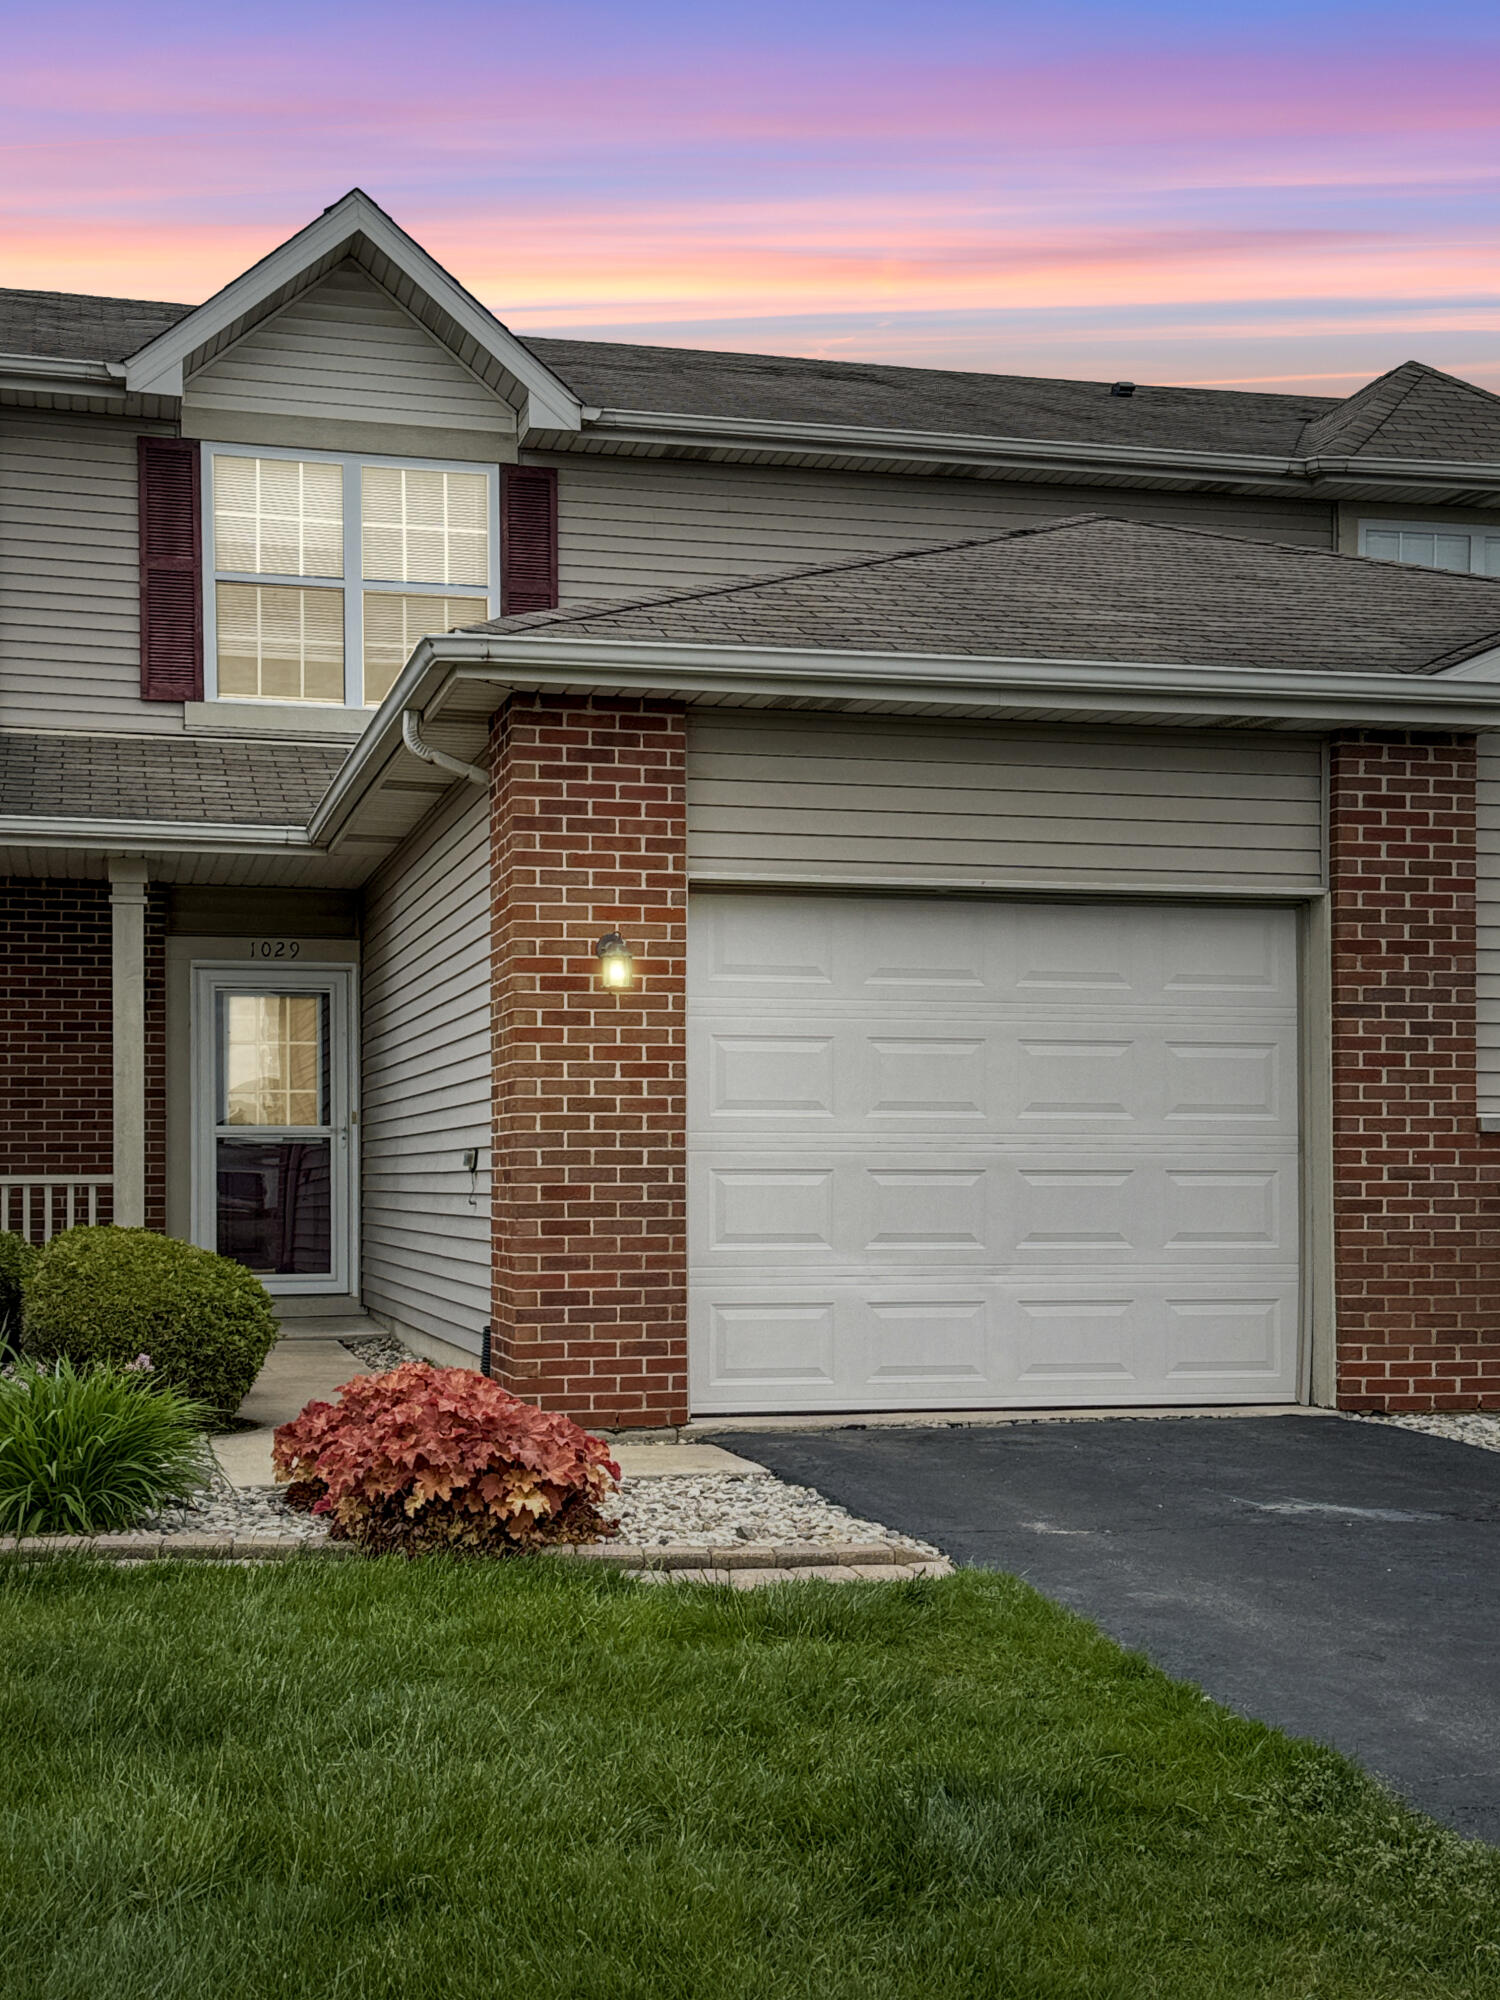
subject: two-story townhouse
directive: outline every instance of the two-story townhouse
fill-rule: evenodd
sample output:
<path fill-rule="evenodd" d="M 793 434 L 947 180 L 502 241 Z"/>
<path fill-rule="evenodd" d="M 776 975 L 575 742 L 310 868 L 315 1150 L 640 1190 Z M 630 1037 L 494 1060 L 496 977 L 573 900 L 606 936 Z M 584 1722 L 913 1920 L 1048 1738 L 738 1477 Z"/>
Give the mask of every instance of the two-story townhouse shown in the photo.
<path fill-rule="evenodd" d="M 0 293 L 0 873 L 6 877 L 2 1222 L 40 1234 L 87 1215 L 167 1229 L 246 1261 L 294 1320 L 361 1307 L 435 1359 L 479 1357 L 515 1389 L 599 1422 L 644 1425 L 728 1412 L 1338 1402 L 1365 1408 L 1500 1402 L 1494 1261 L 1500 1091 L 1495 745 L 1500 724 L 1500 398 L 1412 362 L 1344 400 L 1056 381 L 514 337 L 364 195 L 352 193 L 203 306 Z"/>

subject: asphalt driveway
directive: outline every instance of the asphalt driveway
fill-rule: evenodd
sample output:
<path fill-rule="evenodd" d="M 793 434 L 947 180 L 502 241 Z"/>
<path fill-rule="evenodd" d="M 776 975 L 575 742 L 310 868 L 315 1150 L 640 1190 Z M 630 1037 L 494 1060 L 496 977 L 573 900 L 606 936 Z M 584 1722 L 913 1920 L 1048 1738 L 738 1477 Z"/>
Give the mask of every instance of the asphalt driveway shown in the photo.
<path fill-rule="evenodd" d="M 932 1429 L 857 1429 L 725 1439 L 781 1476 L 812 1485 L 851 1510 L 936 1543 L 960 1562 L 1013 1572 L 1236 1710 L 1343 1749 L 1428 1813 L 1465 1833 L 1500 1844 L 1500 1454 L 1379 1425 L 1292 1415 L 1274 1418 L 1111 1420 Z"/>

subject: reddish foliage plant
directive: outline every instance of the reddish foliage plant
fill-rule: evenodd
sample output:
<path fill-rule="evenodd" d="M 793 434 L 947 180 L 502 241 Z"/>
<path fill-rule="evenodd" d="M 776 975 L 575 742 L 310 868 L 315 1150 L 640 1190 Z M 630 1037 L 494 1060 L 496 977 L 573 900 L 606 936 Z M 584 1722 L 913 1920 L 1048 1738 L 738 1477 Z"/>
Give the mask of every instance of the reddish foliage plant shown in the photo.
<path fill-rule="evenodd" d="M 541 1411 L 475 1372 L 412 1362 L 378 1376 L 357 1376 L 341 1387 L 339 1403 L 315 1401 L 275 1433 L 273 1457 L 278 1481 L 289 1482 L 290 1503 L 329 1517 L 329 1536 L 373 1549 L 415 1554 L 438 1548 L 498 1553 L 549 1543 L 589 1541 L 615 1531 L 599 1510 L 621 1475 L 603 1443 L 564 1416 Z"/>

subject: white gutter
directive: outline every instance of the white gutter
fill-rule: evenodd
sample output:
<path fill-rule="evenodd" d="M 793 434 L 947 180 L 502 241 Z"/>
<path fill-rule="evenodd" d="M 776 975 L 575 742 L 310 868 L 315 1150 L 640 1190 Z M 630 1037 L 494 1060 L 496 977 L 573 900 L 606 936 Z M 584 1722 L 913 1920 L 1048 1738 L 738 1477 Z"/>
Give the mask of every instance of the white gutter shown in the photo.
<path fill-rule="evenodd" d="M 317 847 L 304 826 L 259 827 L 231 824 L 178 823 L 79 817 L 0 815 L 0 844 L 54 845 L 196 853 L 313 851 Z"/>
<path fill-rule="evenodd" d="M 587 449 L 590 442 L 634 442 L 664 449 L 719 450 L 727 449 L 932 462 L 998 470 L 1046 466 L 1258 482 L 1274 486 L 1294 485 L 1303 492 L 1327 479 L 1382 485 L 1403 480 L 1456 487 L 1500 485 L 1500 465 L 1492 462 L 1419 461 L 1192 450 L 1163 446 L 1112 444 L 1081 439 L 1037 439 L 880 427 L 585 407 L 582 432 L 561 447 Z M 549 442 L 543 434 L 526 442 L 542 446 Z"/>
<path fill-rule="evenodd" d="M 0 354 L 0 387 L 36 393 L 90 394 L 124 398 L 126 394 L 124 367 L 119 364 L 96 360 L 5 354 Z"/>
<path fill-rule="evenodd" d="M 658 443 L 710 447 L 727 444 L 781 450 L 857 452 L 862 455 L 955 458 L 970 462 L 1085 460 L 1123 469 L 1191 470 L 1202 476 L 1215 473 L 1281 479 L 1301 474 L 1303 463 L 1293 455 L 1205 452 L 1162 447 L 1104 444 L 1082 439 L 1032 439 L 883 427 L 612 409 L 585 412 L 587 432 Z"/>
<path fill-rule="evenodd" d="M 466 686 L 483 685 L 497 709 L 511 692 L 619 690 L 685 700 L 741 701 L 746 707 L 820 704 L 847 713 L 935 711 L 957 707 L 986 714 L 1083 720 L 1103 716 L 1298 727 L 1310 732 L 1374 726 L 1474 731 L 1500 728 L 1500 684 L 1435 676 L 1237 668 L 1005 656 L 922 655 L 691 645 L 578 638 L 554 626 L 528 634 L 443 633 L 423 640 L 318 806 L 308 829 L 313 844 L 333 845 L 361 798 L 402 744 L 409 709 L 430 716 Z"/>
<path fill-rule="evenodd" d="M 425 742 L 419 732 L 423 717 L 416 709 L 403 709 L 401 720 L 402 743 L 411 754 L 457 778 L 461 778 L 487 789 L 490 783 L 488 771 L 458 759 Z"/>
<path fill-rule="evenodd" d="M 1331 478 L 1385 483 L 1411 479 L 1424 484 L 1500 486 L 1500 464 L 1491 460 L 1419 460 L 1415 458 L 1303 458 L 1294 452 L 1206 452 L 1156 444 L 1104 444 L 1083 438 L 999 438 L 990 433 L 949 430 L 898 430 L 874 424 L 815 424 L 739 416 L 696 416 L 687 410 L 585 410 L 580 445 L 591 437 L 702 450 L 725 448 L 935 460 L 970 466 L 1008 466 L 1072 464 L 1126 472 L 1173 472 L 1189 478 L 1235 478 L 1312 486 Z"/>
<path fill-rule="evenodd" d="M 1361 455 L 1341 458 L 1316 456 L 1297 462 L 1307 477 L 1313 481 L 1332 478 L 1387 482 L 1406 480 L 1437 481 L 1450 485 L 1480 484 L 1485 485 L 1500 483 L 1500 461 L 1408 460 Z"/>
<path fill-rule="evenodd" d="M 806 649 L 584 638 L 554 626 L 526 634 L 455 633 L 434 635 L 419 644 L 409 668 L 438 663 L 472 679 L 494 676 L 517 686 L 587 680 L 674 695 L 738 693 L 874 698 L 883 706 L 993 698 L 1010 704 L 1081 695 L 1106 703 L 1128 695 L 1168 701 L 1185 714 L 1201 703 L 1205 717 L 1219 712 L 1227 702 L 1282 717 L 1313 711 L 1343 725 L 1377 710 L 1473 711 L 1481 701 L 1488 716 L 1500 705 L 1500 689 L 1481 697 L 1473 685 L 1451 693 L 1448 675 L 1349 672 L 1341 669 L 1256 668 L 1019 655 L 918 654 L 848 649 Z"/>

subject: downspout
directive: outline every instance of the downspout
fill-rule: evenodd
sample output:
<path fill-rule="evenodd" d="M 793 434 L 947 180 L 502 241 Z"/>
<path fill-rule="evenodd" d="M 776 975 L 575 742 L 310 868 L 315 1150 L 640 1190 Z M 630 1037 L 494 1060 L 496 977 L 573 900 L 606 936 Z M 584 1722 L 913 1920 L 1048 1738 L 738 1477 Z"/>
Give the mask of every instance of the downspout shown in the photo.
<path fill-rule="evenodd" d="M 415 709 L 405 709 L 402 714 L 402 741 L 405 748 L 416 757 L 457 777 L 487 788 L 490 783 L 489 773 L 481 768 L 458 759 L 424 741 L 419 732 L 419 726 L 423 718 Z"/>

